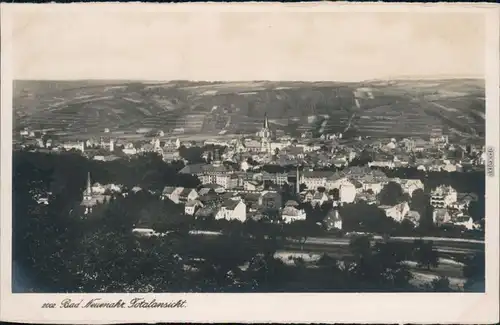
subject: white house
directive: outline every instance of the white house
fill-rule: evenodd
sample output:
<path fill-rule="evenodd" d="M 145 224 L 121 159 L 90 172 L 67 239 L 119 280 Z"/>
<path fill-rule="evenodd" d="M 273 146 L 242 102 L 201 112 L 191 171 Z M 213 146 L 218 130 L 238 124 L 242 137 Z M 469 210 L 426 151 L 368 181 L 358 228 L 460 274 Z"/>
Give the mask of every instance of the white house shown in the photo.
<path fill-rule="evenodd" d="M 384 167 L 391 168 L 391 169 L 395 167 L 395 163 L 392 161 L 384 161 L 380 160 L 382 161 L 377 161 L 369 162 L 368 165 L 370 167 Z"/>
<path fill-rule="evenodd" d="M 431 191 L 430 203 L 433 207 L 438 208 L 446 208 L 450 206 L 457 201 L 457 196 L 458 194 L 456 190 L 450 186 L 440 186 L 435 189 Z"/>
<path fill-rule="evenodd" d="M 312 171 L 306 171 L 301 174 L 299 183 L 306 185 L 308 189 L 315 190 L 319 187 L 326 187 L 326 181 L 328 177 L 332 175 L 332 173 L 330 172 Z"/>
<path fill-rule="evenodd" d="M 96 194 L 104 194 L 106 190 L 106 186 L 103 185 L 97 182 L 92 185 L 92 192 Z"/>
<path fill-rule="evenodd" d="M 350 203 L 354 202 L 356 195 L 356 188 L 354 184 L 348 181 L 344 181 L 340 186 L 339 191 L 340 197 L 340 201 L 346 203 Z"/>
<path fill-rule="evenodd" d="M 450 222 L 451 218 L 451 216 L 448 210 L 446 209 L 440 208 L 438 208 L 433 211 L 433 222 L 436 224 L 441 224 Z"/>
<path fill-rule="evenodd" d="M 463 226 L 467 229 L 470 230 L 474 229 L 474 222 L 471 216 L 460 216 L 451 221 L 454 225 L 459 226 Z"/>
<path fill-rule="evenodd" d="M 128 148 L 123 148 L 122 151 L 124 154 L 129 155 L 133 155 L 137 154 L 137 149 L 133 147 L 126 147 Z"/>
<path fill-rule="evenodd" d="M 194 200 L 198 198 L 199 197 L 198 192 L 194 189 L 187 188 L 183 188 L 183 190 L 178 194 L 178 198 L 179 202 L 186 202 Z"/>
<path fill-rule="evenodd" d="M 304 210 L 302 209 L 297 209 L 296 207 L 292 206 L 286 206 L 282 211 L 282 218 L 285 223 L 290 223 L 296 221 L 301 221 L 306 220 L 306 214 Z"/>
<path fill-rule="evenodd" d="M 180 194 L 183 192 L 184 188 L 182 187 L 165 187 L 162 193 L 162 199 L 167 198 L 177 204 L 180 202 Z"/>
<path fill-rule="evenodd" d="M 257 181 L 245 181 L 244 184 L 244 190 L 249 191 L 254 191 L 263 190 L 263 184 Z"/>
<path fill-rule="evenodd" d="M 443 171 L 450 172 L 456 172 L 457 170 L 457 165 L 455 164 L 447 163 L 449 164 L 445 164 L 441 166 L 441 168 Z"/>
<path fill-rule="evenodd" d="M 340 178 L 336 175 L 332 175 L 326 179 L 325 186 L 324 186 L 327 190 L 338 189 L 339 189 L 342 184 L 347 181 L 347 178 L 346 177 Z"/>
<path fill-rule="evenodd" d="M 246 219 L 246 206 L 243 201 L 239 201 L 227 200 L 221 206 L 215 216 L 216 219 L 237 220 L 244 222 Z"/>
<path fill-rule="evenodd" d="M 380 193 L 385 184 L 385 182 L 381 182 L 376 180 L 372 177 L 369 176 L 358 181 L 362 184 L 362 191 L 367 191 L 371 190 L 374 194 L 376 194 Z"/>
<path fill-rule="evenodd" d="M 417 168 L 417 170 L 424 171 L 428 170 L 427 169 L 426 166 L 422 165 L 418 165 Z"/>
<path fill-rule="evenodd" d="M 400 184 L 404 192 L 404 193 L 408 193 L 411 197 L 412 196 L 414 191 L 419 190 L 424 190 L 424 185 L 422 181 L 418 179 L 394 179 L 392 180 Z"/>
<path fill-rule="evenodd" d="M 197 208 L 199 208 L 203 207 L 203 204 L 198 200 L 190 200 L 192 201 L 188 201 L 185 205 L 185 214 L 188 215 L 194 215 L 194 212 L 195 214 Z"/>
<path fill-rule="evenodd" d="M 405 217 L 405 219 L 411 221 L 413 224 L 418 225 L 419 225 L 421 216 L 420 217 L 420 213 L 418 211 L 410 210 Z"/>
<path fill-rule="evenodd" d="M 75 150 L 83 152 L 85 151 L 85 146 L 84 142 L 80 142 L 80 141 L 78 142 L 68 142 L 63 144 L 62 147 L 66 150 Z"/>
<path fill-rule="evenodd" d="M 250 167 L 250 166 L 247 161 L 242 161 L 240 165 L 240 170 L 244 171 L 246 172 Z"/>
<path fill-rule="evenodd" d="M 132 228 L 132 233 L 136 235 L 141 236 L 147 237 L 156 236 L 157 234 L 153 229 L 149 228 L 134 228 L 133 230 Z"/>

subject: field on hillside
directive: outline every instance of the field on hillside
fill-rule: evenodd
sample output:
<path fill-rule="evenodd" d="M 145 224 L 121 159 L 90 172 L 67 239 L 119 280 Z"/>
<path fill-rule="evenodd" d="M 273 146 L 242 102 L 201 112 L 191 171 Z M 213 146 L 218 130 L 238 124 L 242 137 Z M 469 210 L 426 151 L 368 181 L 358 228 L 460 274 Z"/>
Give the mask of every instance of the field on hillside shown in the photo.
<path fill-rule="evenodd" d="M 14 125 L 16 129 L 30 127 L 34 129 L 51 128 L 75 134 L 101 131 L 105 128 L 117 131 L 131 131 L 141 128 L 149 128 L 168 132 L 176 130 L 189 134 L 216 134 L 222 131 L 229 133 L 252 133 L 260 129 L 265 114 L 269 117 L 272 128 L 290 131 L 347 132 L 359 135 L 428 135 L 432 130 L 441 129 L 446 133 L 450 129 L 471 137 L 484 137 L 485 122 L 484 85 L 483 80 L 465 79 L 451 80 L 412 81 L 408 80 L 385 82 L 378 81 L 358 83 L 322 82 L 195 82 L 183 81 L 161 82 L 91 81 L 15 81 L 14 86 Z"/>

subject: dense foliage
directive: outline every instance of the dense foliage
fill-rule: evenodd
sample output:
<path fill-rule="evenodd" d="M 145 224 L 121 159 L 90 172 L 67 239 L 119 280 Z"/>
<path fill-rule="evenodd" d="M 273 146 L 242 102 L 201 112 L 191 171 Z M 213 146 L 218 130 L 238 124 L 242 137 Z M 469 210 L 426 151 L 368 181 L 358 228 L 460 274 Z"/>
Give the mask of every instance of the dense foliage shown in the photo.
<path fill-rule="evenodd" d="M 355 237 L 348 248 L 341 252 L 325 254 L 313 262 L 307 260 L 306 238 L 322 234 L 324 230 L 316 223 L 324 213 L 322 206 L 313 211 L 314 220 L 285 225 L 252 221 L 244 223 L 233 221 L 197 220 L 184 215 L 183 209 L 167 200 L 161 201 L 156 193 L 166 185 L 197 186 L 197 179 L 176 174 L 183 164 L 166 164 L 154 155 L 145 155 L 134 159 L 104 163 L 87 160 L 74 154 L 53 155 L 36 153 L 16 152 L 14 156 L 13 199 L 13 255 L 14 291 L 49 292 L 251 292 L 358 291 L 382 291 L 451 290 L 444 279 L 437 279 L 430 289 L 417 287 L 412 281 L 412 270 L 405 261 L 416 260 L 423 269 L 436 268 L 438 261 L 425 259 L 435 253 L 431 244 L 419 242 L 402 245 L 390 241 L 374 243 L 367 237 Z M 89 169 L 96 181 L 103 183 L 114 182 L 129 187 L 140 186 L 144 190 L 124 196 L 116 195 L 84 217 L 79 205 Z M 484 257 L 476 256 L 465 261 L 464 274 L 469 280 L 472 291 L 484 277 Z M 131 231 L 132 227 L 146 223 L 165 235 L 156 237 L 137 237 Z M 348 207 L 345 212 L 357 216 L 355 208 L 382 221 L 383 217 L 369 207 Z M 291 260 L 277 258 L 280 252 L 292 247 L 303 254 Z M 221 235 L 194 235 L 192 229 L 220 229 Z M 52 192 L 48 205 L 37 203 L 36 198 Z M 24 274 L 24 280 L 20 280 L 17 274 Z"/>

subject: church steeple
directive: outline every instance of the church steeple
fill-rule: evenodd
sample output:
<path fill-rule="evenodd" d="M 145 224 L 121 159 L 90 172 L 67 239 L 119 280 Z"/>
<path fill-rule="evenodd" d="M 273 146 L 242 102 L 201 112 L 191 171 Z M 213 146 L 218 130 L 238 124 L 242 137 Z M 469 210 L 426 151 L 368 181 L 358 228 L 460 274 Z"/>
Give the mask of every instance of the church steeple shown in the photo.
<path fill-rule="evenodd" d="M 271 154 L 271 147 L 270 143 L 271 137 L 271 133 L 269 127 L 268 119 L 267 117 L 267 113 L 265 113 L 265 117 L 263 127 L 259 132 L 258 135 L 261 139 L 261 152 L 265 152 L 269 154 Z"/>
<path fill-rule="evenodd" d="M 92 190 L 91 181 L 90 172 L 88 172 L 87 182 L 86 193 L 86 194 L 90 195 L 92 194 Z"/>
<path fill-rule="evenodd" d="M 212 165 L 215 166 L 220 166 L 222 162 L 221 163 L 221 159 L 219 149 L 215 149 L 213 156 Z"/>

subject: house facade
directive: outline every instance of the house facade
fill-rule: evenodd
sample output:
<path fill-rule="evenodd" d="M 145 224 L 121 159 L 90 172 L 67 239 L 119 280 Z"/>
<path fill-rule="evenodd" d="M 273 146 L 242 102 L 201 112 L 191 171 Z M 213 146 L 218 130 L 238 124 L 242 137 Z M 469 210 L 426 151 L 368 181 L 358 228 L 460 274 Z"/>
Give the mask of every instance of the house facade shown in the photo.
<path fill-rule="evenodd" d="M 215 219 L 238 220 L 242 222 L 246 221 L 246 206 L 244 202 L 240 201 L 226 200 L 220 207 L 215 216 Z"/>
<path fill-rule="evenodd" d="M 450 186 L 439 186 L 431 192 L 430 200 L 430 204 L 435 208 L 447 208 L 457 201 L 457 196 L 458 194 L 456 190 Z"/>
<path fill-rule="evenodd" d="M 302 221 L 306 220 L 306 213 L 303 209 L 299 209 L 293 206 L 286 206 L 282 211 L 282 218 L 283 222 L 288 223 L 294 222 L 297 221 Z"/>
<path fill-rule="evenodd" d="M 389 217 L 393 219 L 398 222 L 402 222 L 410 211 L 410 208 L 408 203 L 407 202 L 403 202 L 393 206 L 379 206 L 379 208 L 383 209 L 387 217 Z"/>

